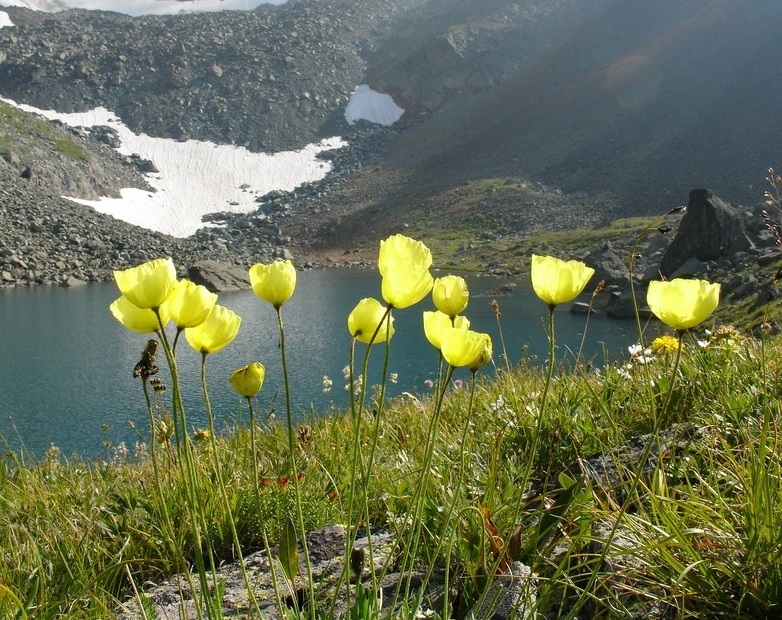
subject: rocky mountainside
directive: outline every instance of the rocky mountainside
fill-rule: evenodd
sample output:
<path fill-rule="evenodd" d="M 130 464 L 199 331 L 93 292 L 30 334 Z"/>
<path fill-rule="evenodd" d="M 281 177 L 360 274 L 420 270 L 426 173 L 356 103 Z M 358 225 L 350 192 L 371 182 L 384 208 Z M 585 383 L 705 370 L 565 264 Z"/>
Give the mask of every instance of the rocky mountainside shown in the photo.
<path fill-rule="evenodd" d="M 782 96 L 782 83 L 772 72 L 782 52 L 782 5 L 770 0 L 702 0 L 635 3 L 630 11 L 622 0 L 326 0 L 292 0 L 281 6 L 263 5 L 253 11 L 134 17 L 109 12 L 73 11 L 51 14 L 6 8 L 15 26 L 0 29 L 0 95 L 42 108 L 76 112 L 104 105 L 134 130 L 155 136 L 216 141 L 268 151 L 298 148 L 322 137 L 341 134 L 353 140 L 349 148 L 333 155 L 338 165 L 332 178 L 317 186 L 274 197 L 247 218 L 226 217 L 226 230 L 208 229 L 189 240 L 160 242 L 190 255 L 244 262 L 291 250 L 298 257 L 361 246 L 376 247 L 377 239 L 428 213 L 459 213 L 452 203 L 465 183 L 499 178 L 482 199 L 461 209 L 462 216 L 481 217 L 497 236 L 522 224 L 534 231 L 594 225 L 622 216 L 659 213 L 685 201 L 690 187 L 709 187 L 731 203 L 753 204 L 762 200 L 764 172 L 778 161 L 782 127 L 776 120 Z M 114 170 L 112 156 L 86 143 L 91 166 L 67 170 L 39 150 L 11 149 L 19 134 L 0 134 L 4 193 L 28 192 L 32 170 L 37 190 L 59 195 L 68 184 L 79 187 L 85 197 L 115 191 L 138 171 L 136 162 L 126 162 L 105 182 L 95 167 Z M 346 124 L 343 113 L 351 91 L 361 82 L 391 95 L 407 112 L 392 129 Z M 13 272 L 7 281 L 30 281 Z M 3 241 L 14 252 L 12 235 Z M 24 208 L 17 219 L 27 224 Z"/>

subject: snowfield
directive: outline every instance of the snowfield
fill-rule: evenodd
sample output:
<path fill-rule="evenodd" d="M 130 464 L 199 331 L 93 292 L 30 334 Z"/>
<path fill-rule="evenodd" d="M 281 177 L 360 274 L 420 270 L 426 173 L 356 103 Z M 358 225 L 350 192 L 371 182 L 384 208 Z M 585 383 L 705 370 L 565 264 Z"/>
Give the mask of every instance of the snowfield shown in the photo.
<path fill-rule="evenodd" d="M 330 163 L 316 159 L 318 153 L 345 145 L 341 138 L 332 138 L 295 152 L 282 152 L 274 154 L 253 153 L 244 148 L 191 140 L 184 142 L 134 134 L 113 114 L 104 108 L 98 108 L 89 112 L 68 114 L 46 111 L 4 100 L 24 110 L 77 127 L 109 126 L 117 131 L 121 142 L 119 153 L 126 155 L 136 154 L 154 163 L 159 172 L 146 175 L 148 182 L 158 191 L 152 192 L 132 188 L 122 189 L 121 198 L 106 198 L 96 201 L 65 197 L 93 208 L 97 211 L 138 226 L 178 237 L 190 236 L 205 225 L 201 219 L 205 214 L 216 212 L 248 213 L 258 208 L 256 198 L 274 190 L 291 191 L 301 184 L 322 179 L 331 169 Z"/>
<path fill-rule="evenodd" d="M 359 85 L 353 92 L 344 113 L 346 119 L 351 125 L 360 120 L 365 120 L 386 126 L 390 126 L 400 119 L 404 112 L 402 108 L 396 105 L 391 96 L 374 91 L 367 85 Z"/>
<path fill-rule="evenodd" d="M 76 127 L 110 126 L 117 131 L 121 144 L 118 150 L 123 155 L 135 154 L 153 162 L 159 173 L 145 175 L 155 192 L 131 188 L 121 189 L 121 198 L 103 198 L 96 201 L 65 197 L 131 224 L 177 237 L 188 237 L 204 226 L 203 215 L 216 212 L 249 213 L 258 209 L 257 198 L 274 190 L 291 191 L 304 183 L 321 180 L 332 170 L 331 163 L 316 158 L 319 153 L 344 146 L 345 142 L 339 137 L 330 138 L 296 152 L 253 153 L 242 147 L 190 140 L 185 142 L 134 134 L 109 110 L 98 108 L 89 112 L 68 114 L 42 110 L 1 99 L 24 110 Z M 390 96 L 375 92 L 366 86 L 360 86 L 354 92 L 344 113 L 350 122 L 360 119 L 384 125 L 391 125 L 404 112 L 394 104 Z"/>

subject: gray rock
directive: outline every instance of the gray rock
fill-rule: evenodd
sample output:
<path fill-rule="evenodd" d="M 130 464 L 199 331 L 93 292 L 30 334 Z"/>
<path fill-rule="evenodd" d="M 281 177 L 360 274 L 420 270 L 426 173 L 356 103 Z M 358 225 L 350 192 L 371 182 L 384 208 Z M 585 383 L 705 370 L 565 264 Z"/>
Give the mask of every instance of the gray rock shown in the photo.
<path fill-rule="evenodd" d="M 607 242 L 591 252 L 584 258 L 584 262 L 589 266 L 596 270 L 590 282 L 590 286 L 595 287 L 599 281 L 605 281 L 606 285 L 615 284 L 627 284 L 629 277 L 629 271 L 625 262 L 613 249 L 610 243 Z"/>
<path fill-rule="evenodd" d="M 592 314 L 596 313 L 596 309 L 590 308 L 590 304 L 583 302 L 574 302 L 570 309 L 570 313 L 578 315 L 584 315 L 592 313 Z"/>
<path fill-rule="evenodd" d="M 691 257 L 683 264 L 670 274 L 670 278 L 688 278 L 699 277 L 705 274 L 707 267 L 702 261 L 695 257 Z"/>
<path fill-rule="evenodd" d="M 248 270 L 244 268 L 211 260 L 205 260 L 192 265 L 188 270 L 188 276 L 194 283 L 202 285 L 212 292 L 220 292 L 245 290 L 250 288 Z"/>
<path fill-rule="evenodd" d="M 536 583 L 529 567 L 517 561 L 511 564 L 508 572 L 498 576 L 488 591 L 485 598 L 467 613 L 467 618 L 477 620 L 506 620 L 510 618 L 525 620 L 533 618 L 536 599 Z"/>
<path fill-rule="evenodd" d="M 752 244 L 745 232 L 740 212 L 736 209 L 716 196 L 708 189 L 694 189 L 690 191 L 686 214 L 682 219 L 675 237 L 662 258 L 659 271 L 664 277 L 670 277 L 690 259 L 695 258 L 701 261 L 713 260 L 752 249 Z"/>
<path fill-rule="evenodd" d="M 610 293 L 606 306 L 605 311 L 607 315 L 616 318 L 631 318 L 636 316 L 636 304 L 638 314 L 642 317 L 648 317 L 651 313 L 650 309 L 646 306 L 644 297 L 638 298 L 634 304 L 632 295 L 629 290 L 623 290 Z M 643 295 L 637 287 L 636 294 Z"/>
<path fill-rule="evenodd" d="M 78 278 L 71 276 L 66 279 L 62 282 L 62 286 L 70 288 L 73 287 L 81 287 L 86 285 L 86 282 Z"/>

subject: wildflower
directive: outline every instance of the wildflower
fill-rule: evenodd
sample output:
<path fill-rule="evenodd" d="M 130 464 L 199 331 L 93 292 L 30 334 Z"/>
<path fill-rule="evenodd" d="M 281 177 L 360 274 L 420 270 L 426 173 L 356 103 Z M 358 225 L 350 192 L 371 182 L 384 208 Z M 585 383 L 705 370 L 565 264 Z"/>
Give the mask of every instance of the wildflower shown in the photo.
<path fill-rule="evenodd" d="M 563 261 L 554 257 L 533 255 L 531 265 L 531 278 L 534 290 L 537 296 L 552 308 L 557 304 L 571 301 L 581 293 L 595 270 L 578 261 Z"/>
<path fill-rule="evenodd" d="M 473 372 L 477 371 L 481 367 L 487 364 L 491 361 L 493 353 L 493 346 L 491 338 L 487 333 L 479 333 L 483 340 L 483 348 L 480 355 L 472 363 L 468 365 L 469 369 Z"/>
<path fill-rule="evenodd" d="M 431 389 L 434 385 L 434 382 L 430 379 L 426 379 L 424 382 L 424 386 Z"/>
<path fill-rule="evenodd" d="M 109 308 L 113 316 L 128 329 L 141 333 L 150 333 L 157 332 L 161 327 L 161 322 L 164 327 L 169 322 L 169 315 L 166 302 L 162 303 L 158 308 L 158 313 L 160 317 L 160 321 L 153 310 L 146 308 L 141 308 L 132 303 L 124 294 L 110 304 Z"/>
<path fill-rule="evenodd" d="M 434 280 L 432 291 L 432 296 L 434 304 L 437 309 L 450 317 L 454 317 L 460 314 L 466 309 L 469 299 L 469 293 L 466 281 L 462 277 L 454 275 L 449 275 Z"/>
<path fill-rule="evenodd" d="M 454 381 L 454 385 L 456 389 L 460 389 L 463 385 L 463 381 L 460 379 L 458 379 Z"/>
<path fill-rule="evenodd" d="M 133 305 L 143 309 L 152 309 L 159 308 L 166 299 L 176 283 L 176 270 L 171 258 L 162 258 L 144 263 L 140 266 L 120 271 L 114 271 L 114 277 L 120 291 Z"/>
<path fill-rule="evenodd" d="M 441 349 L 442 340 L 445 332 L 453 328 L 462 329 L 468 329 L 470 324 L 469 320 L 463 316 L 450 317 L 441 311 L 423 311 L 424 332 L 427 339 L 435 348 Z"/>
<path fill-rule="evenodd" d="M 196 441 L 204 441 L 210 439 L 211 436 L 209 430 L 205 429 L 196 429 L 193 435 L 193 439 Z"/>
<path fill-rule="evenodd" d="M 237 335 L 242 319 L 232 311 L 223 306 L 215 305 L 206 320 L 198 326 L 185 329 L 186 338 L 193 349 L 204 354 L 216 353 L 229 344 Z"/>
<path fill-rule="evenodd" d="M 453 367 L 470 366 L 478 361 L 484 353 L 485 345 L 485 340 L 482 334 L 468 329 L 451 328 L 443 333 L 441 345 L 441 352 L 445 361 Z"/>
<path fill-rule="evenodd" d="M 270 303 L 276 308 L 280 308 L 292 295 L 295 289 L 296 281 L 296 270 L 290 260 L 276 261 L 268 265 L 259 263 L 252 266 L 249 270 L 250 281 L 253 289 L 257 296 Z"/>
<path fill-rule="evenodd" d="M 332 381 L 328 376 L 324 375 L 321 382 L 322 386 L 322 391 L 323 393 L 327 393 L 331 391 L 333 382 Z"/>
<path fill-rule="evenodd" d="M 654 314 L 664 323 L 678 331 L 682 331 L 698 325 L 708 317 L 716 308 L 719 302 L 720 285 L 703 280 L 694 279 L 690 280 L 677 278 L 671 281 L 650 281 L 647 293 L 647 303 Z"/>
<path fill-rule="evenodd" d="M 261 390 L 265 377 L 265 367 L 257 361 L 239 368 L 233 372 L 230 378 L 230 384 L 237 393 L 247 398 L 252 398 Z"/>
<path fill-rule="evenodd" d="M 431 266 L 432 262 L 431 252 L 423 243 L 400 234 L 396 234 L 389 237 L 380 244 L 378 264 L 378 269 L 381 275 L 385 276 L 388 269 L 390 267 L 399 260 L 409 260 L 424 265 L 427 269 Z"/>
<path fill-rule="evenodd" d="M 346 365 L 347 366 L 343 367 L 342 372 L 344 379 L 347 380 L 350 378 L 350 367 Z"/>
<path fill-rule="evenodd" d="M 395 385 L 398 381 L 398 373 L 392 372 L 389 376 L 389 382 Z"/>
<path fill-rule="evenodd" d="M 628 346 L 628 351 L 631 357 L 634 357 L 640 354 L 643 350 L 642 344 L 636 343 L 635 344 Z"/>
<path fill-rule="evenodd" d="M 217 301 L 217 295 L 211 292 L 205 287 L 186 280 L 181 280 L 173 288 L 167 299 L 167 305 L 171 318 L 180 329 L 194 327 L 204 322 Z"/>
<path fill-rule="evenodd" d="M 359 375 L 359 376 L 355 377 L 353 383 L 353 390 L 355 395 L 360 395 L 363 384 L 363 376 Z M 350 391 L 351 387 L 349 383 L 344 386 L 344 391 Z"/>
<path fill-rule="evenodd" d="M 373 298 L 363 298 L 348 316 L 348 328 L 350 333 L 358 341 L 369 345 L 384 342 L 394 335 L 393 316 L 386 316 L 387 309 L 380 302 Z"/>
<path fill-rule="evenodd" d="M 652 348 L 644 348 L 639 344 L 637 343 L 628 347 L 628 349 L 632 361 L 642 365 L 648 363 L 654 359 Z"/>
<path fill-rule="evenodd" d="M 651 352 L 655 354 L 663 354 L 672 353 L 677 350 L 679 343 L 677 338 L 669 335 L 664 335 L 658 337 L 653 340 L 650 346 Z"/>
<path fill-rule="evenodd" d="M 423 243 L 401 235 L 394 235 L 381 242 L 378 264 L 378 268 L 382 277 L 382 295 L 387 304 L 393 307 L 402 309 L 413 305 L 421 300 L 432 290 L 433 278 L 429 271 L 432 263 L 431 252 Z"/>

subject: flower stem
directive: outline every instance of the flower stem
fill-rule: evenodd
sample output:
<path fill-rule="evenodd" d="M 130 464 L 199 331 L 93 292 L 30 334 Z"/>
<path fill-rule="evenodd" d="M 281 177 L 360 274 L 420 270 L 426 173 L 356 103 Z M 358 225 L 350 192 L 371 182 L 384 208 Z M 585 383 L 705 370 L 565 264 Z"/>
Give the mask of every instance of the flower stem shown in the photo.
<path fill-rule="evenodd" d="M 284 328 L 281 311 L 282 304 L 275 305 L 280 339 L 281 360 L 285 392 L 286 418 L 290 460 L 295 499 L 297 522 L 303 555 L 305 560 L 309 593 L 308 608 L 310 619 L 315 620 L 315 599 L 314 586 L 311 563 L 308 550 L 301 498 L 301 492 L 296 459 L 296 446 L 292 416 L 289 375 L 287 364 Z"/>
<path fill-rule="evenodd" d="M 180 472 L 184 477 L 187 506 L 191 514 L 195 547 L 195 558 L 202 593 L 202 601 L 205 605 L 208 618 L 222 618 L 222 604 L 217 604 L 208 597 L 209 586 L 204 559 L 204 552 L 208 554 L 213 584 L 217 586 L 217 575 L 210 543 L 207 522 L 198 490 L 199 484 L 190 442 L 186 432 L 186 417 L 182 399 L 176 358 L 170 345 L 158 309 L 153 309 L 159 320 L 161 339 L 172 379 L 172 403 L 175 434 L 180 467 Z M 196 610 L 199 620 L 203 617 L 200 604 L 196 604 Z"/>
<path fill-rule="evenodd" d="M 214 474 L 217 481 L 220 494 L 226 513 L 226 518 L 230 525 L 235 551 L 244 583 L 247 590 L 247 594 L 256 614 L 261 618 L 261 612 L 254 594 L 245 565 L 231 505 L 229 501 L 219 461 L 218 454 L 213 414 L 207 388 L 206 375 L 206 365 L 207 353 L 203 352 L 201 366 L 201 384 L 208 421 Z"/>

